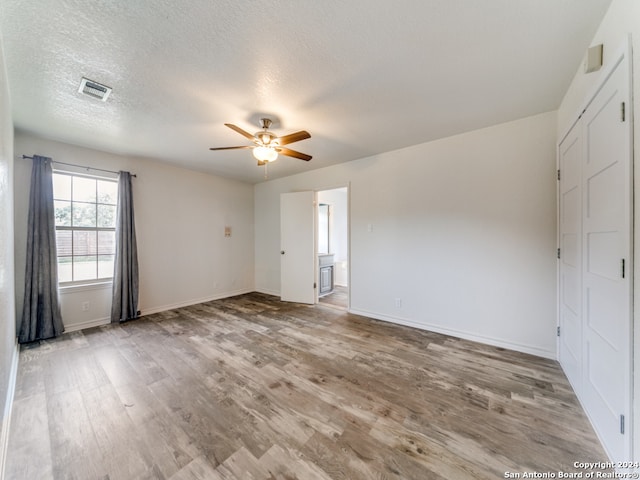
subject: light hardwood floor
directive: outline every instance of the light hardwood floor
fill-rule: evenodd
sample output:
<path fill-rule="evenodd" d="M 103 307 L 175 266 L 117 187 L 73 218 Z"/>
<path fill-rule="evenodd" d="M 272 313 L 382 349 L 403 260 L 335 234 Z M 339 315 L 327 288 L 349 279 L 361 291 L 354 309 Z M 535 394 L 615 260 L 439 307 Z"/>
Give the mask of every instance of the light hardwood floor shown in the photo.
<path fill-rule="evenodd" d="M 348 288 L 343 286 L 338 286 L 336 285 L 332 293 L 319 298 L 319 303 L 325 306 L 333 306 L 337 308 L 346 309 L 348 308 Z"/>
<path fill-rule="evenodd" d="M 254 293 L 151 315 L 133 322 L 67 334 L 58 339 L 22 348 L 8 454 L 6 479 L 301 479 L 505 479 L 505 472 L 574 471 L 573 462 L 607 460 L 557 363 L 549 360 L 352 315 L 334 308 L 281 303 L 275 297 Z"/>

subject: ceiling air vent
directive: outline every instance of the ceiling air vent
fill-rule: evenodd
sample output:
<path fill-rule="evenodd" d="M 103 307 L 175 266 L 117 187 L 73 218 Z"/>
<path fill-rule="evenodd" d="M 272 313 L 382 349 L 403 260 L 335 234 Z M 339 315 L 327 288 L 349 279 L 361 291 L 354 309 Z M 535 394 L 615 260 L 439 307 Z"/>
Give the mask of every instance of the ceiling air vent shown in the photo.
<path fill-rule="evenodd" d="M 88 79 L 83 77 L 79 87 L 78 92 L 87 95 L 105 102 L 109 96 L 112 90 L 111 88 Z"/>

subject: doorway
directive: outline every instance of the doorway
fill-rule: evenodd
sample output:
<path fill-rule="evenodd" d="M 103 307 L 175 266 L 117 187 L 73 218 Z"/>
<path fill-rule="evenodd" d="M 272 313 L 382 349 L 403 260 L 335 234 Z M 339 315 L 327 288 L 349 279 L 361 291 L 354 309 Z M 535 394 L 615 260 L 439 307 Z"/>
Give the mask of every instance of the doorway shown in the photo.
<path fill-rule="evenodd" d="M 316 250 L 318 261 L 318 303 L 328 306 L 345 310 L 349 308 L 349 283 L 348 194 L 348 187 L 341 187 L 332 189 L 318 191 L 316 197 L 317 207 Z"/>

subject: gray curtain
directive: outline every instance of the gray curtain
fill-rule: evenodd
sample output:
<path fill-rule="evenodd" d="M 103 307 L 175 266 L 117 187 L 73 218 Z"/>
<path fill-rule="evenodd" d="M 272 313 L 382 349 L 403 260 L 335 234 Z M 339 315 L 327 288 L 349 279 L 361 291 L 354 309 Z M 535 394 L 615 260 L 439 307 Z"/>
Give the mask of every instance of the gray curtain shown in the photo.
<path fill-rule="evenodd" d="M 139 287 L 137 249 L 132 191 L 131 174 L 120 170 L 118 184 L 118 200 L 116 226 L 116 250 L 113 281 L 113 290 L 111 316 L 111 322 L 120 322 L 136 318 L 138 314 L 137 308 Z"/>
<path fill-rule="evenodd" d="M 24 302 L 18 337 L 20 344 L 57 336 L 64 331 L 58 298 L 58 282 L 53 193 L 51 159 L 46 157 L 34 156 L 31 180 L 28 220 Z"/>

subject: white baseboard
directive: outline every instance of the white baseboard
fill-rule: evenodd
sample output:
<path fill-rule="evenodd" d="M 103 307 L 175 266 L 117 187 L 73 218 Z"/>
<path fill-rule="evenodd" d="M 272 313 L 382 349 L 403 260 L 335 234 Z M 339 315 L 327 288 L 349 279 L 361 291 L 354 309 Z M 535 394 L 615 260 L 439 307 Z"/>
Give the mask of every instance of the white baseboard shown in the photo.
<path fill-rule="evenodd" d="M 269 295 L 280 297 L 280 291 L 273 290 L 267 289 L 255 289 L 252 291 Z"/>
<path fill-rule="evenodd" d="M 2 429 L 0 433 L 0 479 L 4 479 L 6 461 L 8 446 L 9 436 L 11 417 L 16 385 L 19 356 L 19 346 L 16 338 L 14 349 L 14 352 L 9 373 L 9 378 L 4 413 L 2 421 Z"/>
<path fill-rule="evenodd" d="M 175 309 L 219 299 L 227 298 L 233 296 L 249 293 L 255 290 L 251 289 L 242 289 L 240 290 L 226 292 L 206 297 L 188 300 L 188 301 L 165 305 L 141 310 L 141 316 L 149 315 L 169 310 Z M 110 317 L 105 317 L 84 322 L 65 325 L 65 333 L 72 332 L 105 325 L 111 323 Z"/>
<path fill-rule="evenodd" d="M 106 325 L 110 323 L 110 317 L 105 317 L 103 318 L 97 319 L 84 322 L 67 325 L 65 323 L 65 333 L 67 333 L 85 329 Z"/>
<path fill-rule="evenodd" d="M 355 309 L 350 309 L 349 312 L 354 314 L 402 325 L 451 336 L 489 345 L 503 348 L 554 360 L 557 356 L 555 351 L 550 351 L 534 346 L 517 343 L 502 339 L 486 336 L 474 334 L 460 330 L 447 328 L 441 326 L 425 323 L 419 323 L 411 320 Z"/>
<path fill-rule="evenodd" d="M 141 316 L 149 315 L 179 308 L 181 308 L 197 304 L 244 294 L 250 293 L 256 290 L 252 289 L 243 289 L 221 293 L 210 296 L 199 298 L 177 303 L 164 305 L 159 307 L 154 307 L 145 309 L 141 309 Z"/>
<path fill-rule="evenodd" d="M 607 447 L 599 431 L 596 427 L 597 423 L 595 422 L 591 413 L 589 409 L 585 405 L 583 401 L 581 390 L 580 391 L 565 372 L 565 375 L 581 407 L 583 412 L 586 416 L 602 447 L 608 457 L 605 461 L 609 462 L 613 465 L 615 465 L 614 457 L 610 451 Z M 615 469 L 621 473 L 624 473 L 624 470 Z M 560 365 L 564 373 L 564 368 L 562 368 L 562 363 Z M 632 460 L 638 461 L 638 459 L 634 459 Z M 630 425 L 633 426 L 632 422 Z"/>

